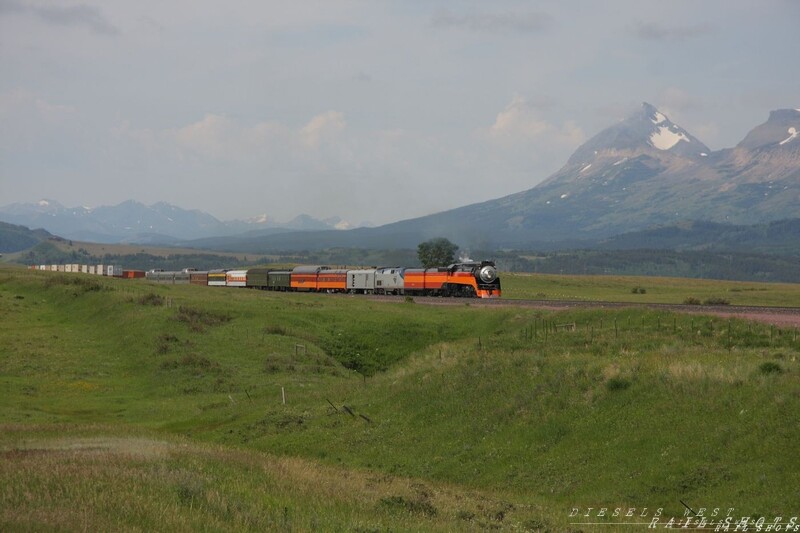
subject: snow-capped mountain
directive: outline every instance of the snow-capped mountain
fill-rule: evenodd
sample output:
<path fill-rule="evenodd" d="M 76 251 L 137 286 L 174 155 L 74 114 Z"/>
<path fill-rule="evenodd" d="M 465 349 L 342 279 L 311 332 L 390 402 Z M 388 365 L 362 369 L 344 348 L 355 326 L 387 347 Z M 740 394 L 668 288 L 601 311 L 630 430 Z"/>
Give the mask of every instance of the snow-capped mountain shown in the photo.
<path fill-rule="evenodd" d="M 651 105 L 645 103 L 624 120 L 601 131 L 576 150 L 560 170 L 533 188 L 504 197 L 416 219 L 402 221 L 358 233 L 362 242 L 381 242 L 389 238 L 397 246 L 413 246 L 427 238 L 445 236 L 464 247 L 483 249 L 498 247 L 525 248 L 548 242 L 583 241 L 692 220 L 748 225 L 800 217 L 800 135 L 800 111 L 792 109 L 774 111 L 767 122 L 755 128 L 734 148 L 714 151 Z M 309 234 L 290 239 L 274 235 L 260 244 L 263 249 L 272 245 L 283 250 L 292 246 L 306 248 L 317 236 Z M 330 246 L 345 245 L 348 232 L 341 235 L 328 235 L 326 243 Z"/>
<path fill-rule="evenodd" d="M 754 128 L 736 147 L 751 150 L 797 148 L 800 144 L 800 109 L 783 109 L 771 112 L 768 121 Z"/>
<path fill-rule="evenodd" d="M 331 224 L 306 215 L 300 215 L 285 223 L 276 222 L 265 214 L 245 220 L 221 221 L 209 214 L 199 210 L 188 210 L 163 202 L 147 205 L 131 200 L 112 206 L 67 208 L 55 200 L 44 199 L 34 203 L 17 203 L 0 208 L 0 220 L 33 228 L 42 228 L 66 238 L 83 241 L 112 243 L 125 242 L 148 244 L 173 244 L 181 241 L 262 231 L 273 234 L 276 230 L 299 231 L 334 229 L 347 223 L 337 218 L 335 223 Z"/>
<path fill-rule="evenodd" d="M 600 132 L 575 151 L 568 161 L 568 165 L 591 164 L 598 158 L 616 158 L 615 161 L 625 157 L 630 157 L 656 150 L 662 153 L 694 159 L 707 156 L 711 150 L 683 128 L 670 121 L 668 117 L 648 103 L 643 103 L 640 109 L 624 120 Z"/>
<path fill-rule="evenodd" d="M 627 119 L 600 132 L 578 149 L 563 168 L 534 188 L 496 201 L 508 214 L 500 224 L 512 232 L 517 228 L 549 232 L 561 236 L 602 236 L 687 220 L 704 220 L 742 224 L 754 224 L 787 218 L 800 217 L 800 141 L 792 137 L 792 130 L 800 132 L 800 112 L 794 109 L 774 111 L 767 122 L 755 128 L 734 148 L 714 152 L 651 105 L 645 103 Z"/>

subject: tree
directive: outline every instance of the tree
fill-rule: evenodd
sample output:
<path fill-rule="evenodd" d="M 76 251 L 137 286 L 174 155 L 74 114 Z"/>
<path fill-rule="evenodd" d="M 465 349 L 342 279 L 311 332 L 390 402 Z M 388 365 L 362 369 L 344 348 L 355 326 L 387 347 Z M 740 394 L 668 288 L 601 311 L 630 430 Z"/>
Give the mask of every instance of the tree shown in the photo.
<path fill-rule="evenodd" d="M 455 261 L 455 256 L 458 246 L 445 238 L 436 238 L 418 244 L 418 258 L 424 268 L 430 268 L 436 266 L 445 266 L 451 264 Z"/>

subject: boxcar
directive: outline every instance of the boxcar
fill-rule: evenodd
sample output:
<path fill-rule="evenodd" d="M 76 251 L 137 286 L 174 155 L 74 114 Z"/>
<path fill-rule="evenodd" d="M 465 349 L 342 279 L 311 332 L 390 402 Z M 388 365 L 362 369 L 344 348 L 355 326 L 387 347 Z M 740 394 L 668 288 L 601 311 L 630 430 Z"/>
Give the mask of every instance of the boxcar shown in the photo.
<path fill-rule="evenodd" d="M 351 270 L 347 271 L 347 287 L 348 292 L 356 293 L 371 294 L 375 288 L 375 269 L 364 269 L 362 270 Z"/>

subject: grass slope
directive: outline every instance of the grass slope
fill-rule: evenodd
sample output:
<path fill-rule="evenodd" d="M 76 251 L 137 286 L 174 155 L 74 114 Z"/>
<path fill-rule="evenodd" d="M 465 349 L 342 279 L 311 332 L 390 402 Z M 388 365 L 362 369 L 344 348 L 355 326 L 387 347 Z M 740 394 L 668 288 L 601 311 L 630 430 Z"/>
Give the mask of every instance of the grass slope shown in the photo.
<path fill-rule="evenodd" d="M 797 426 L 800 409 L 800 343 L 795 332 L 740 322 L 633 309 L 558 312 L 377 302 L 351 297 L 152 285 L 147 283 L 5 269 L 0 270 L 0 421 L 0 475 L 7 481 L 0 490 L 0 529 L 248 529 L 449 530 L 497 528 L 523 530 L 592 529 L 568 524 L 571 507 L 663 507 L 666 514 L 683 515 L 681 500 L 697 506 L 734 508 L 744 516 L 783 516 L 800 511 Z M 575 323 L 574 332 L 555 326 Z"/>

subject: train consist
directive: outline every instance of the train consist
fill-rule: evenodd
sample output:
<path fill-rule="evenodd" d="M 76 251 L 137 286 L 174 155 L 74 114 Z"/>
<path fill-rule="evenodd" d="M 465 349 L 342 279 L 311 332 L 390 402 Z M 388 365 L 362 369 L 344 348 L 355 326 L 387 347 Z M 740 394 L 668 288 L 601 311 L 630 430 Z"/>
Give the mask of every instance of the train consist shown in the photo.
<path fill-rule="evenodd" d="M 254 268 L 246 270 L 222 270 L 200 271 L 185 269 L 181 271 L 148 271 L 145 278 L 155 282 L 169 284 L 192 284 L 210 286 L 242 287 L 281 291 L 328 292 L 362 294 L 388 294 L 430 296 L 496 298 L 501 297 L 501 287 L 495 264 L 489 261 L 458 263 L 445 267 L 422 269 L 394 267 L 359 269 L 340 269 L 323 266 L 298 266 L 291 270 L 275 270 L 263 268 Z"/>

